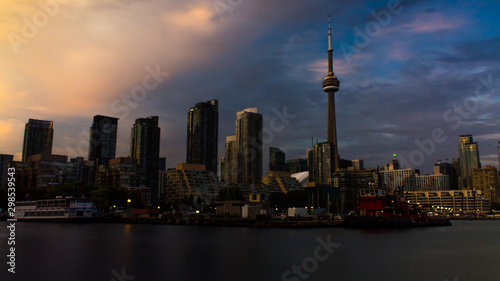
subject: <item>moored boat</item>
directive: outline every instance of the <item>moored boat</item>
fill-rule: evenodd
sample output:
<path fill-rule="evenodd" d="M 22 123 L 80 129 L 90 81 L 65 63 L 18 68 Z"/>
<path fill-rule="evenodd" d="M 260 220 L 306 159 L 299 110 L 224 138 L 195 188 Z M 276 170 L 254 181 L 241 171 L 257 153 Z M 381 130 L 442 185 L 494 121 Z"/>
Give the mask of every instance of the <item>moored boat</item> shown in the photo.
<path fill-rule="evenodd" d="M 16 201 L 15 214 L 14 218 L 21 221 L 50 221 L 77 222 L 92 221 L 98 218 L 98 213 L 97 209 L 90 198 L 81 198 L 68 197 L 64 198 L 60 198 L 44 200 L 28 201 Z"/>
<path fill-rule="evenodd" d="M 421 210 L 419 205 L 415 204 L 411 204 L 402 197 L 397 194 L 387 194 L 386 190 L 376 189 L 361 189 L 359 192 L 359 214 L 352 214 L 347 217 L 344 222 L 344 227 L 359 228 L 378 228 L 432 226 L 447 226 L 451 225 L 449 220 L 441 218 L 430 218 Z"/>

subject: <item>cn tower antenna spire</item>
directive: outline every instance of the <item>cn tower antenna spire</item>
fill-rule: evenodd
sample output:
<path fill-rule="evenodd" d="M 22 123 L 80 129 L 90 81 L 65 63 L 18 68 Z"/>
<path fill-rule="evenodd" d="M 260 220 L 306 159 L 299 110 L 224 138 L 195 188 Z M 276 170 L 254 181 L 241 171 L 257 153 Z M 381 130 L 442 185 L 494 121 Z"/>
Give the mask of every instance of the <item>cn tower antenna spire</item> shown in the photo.
<path fill-rule="evenodd" d="M 332 50 L 332 45 L 331 30 L 331 26 L 330 13 L 329 16 L 329 38 L 328 36 L 329 44 L 329 49 L 327 50 Z"/>

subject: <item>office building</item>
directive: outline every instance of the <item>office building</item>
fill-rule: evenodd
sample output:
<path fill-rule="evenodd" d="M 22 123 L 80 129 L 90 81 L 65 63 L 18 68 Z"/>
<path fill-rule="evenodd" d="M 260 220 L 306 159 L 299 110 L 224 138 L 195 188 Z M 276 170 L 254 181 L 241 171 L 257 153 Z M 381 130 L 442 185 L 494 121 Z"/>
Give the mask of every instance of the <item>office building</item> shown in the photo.
<path fill-rule="evenodd" d="M 109 160 L 115 158 L 116 154 L 117 128 L 118 118 L 111 117 L 99 115 L 93 116 L 93 123 L 90 129 L 89 151 L 89 155 L 88 159 L 94 162 L 95 175 L 97 175 L 98 170 L 100 165 L 107 165 Z"/>
<path fill-rule="evenodd" d="M 449 186 L 451 190 L 457 190 L 458 188 L 458 173 L 457 168 L 459 164 L 459 163 L 454 164 L 450 163 L 446 163 L 441 162 L 434 164 L 434 174 L 439 174 L 448 175 L 449 181 Z M 454 162 L 458 162 L 458 160 Z"/>
<path fill-rule="evenodd" d="M 155 190 L 158 188 L 159 166 L 160 140 L 160 134 L 161 130 L 158 126 L 158 116 L 152 116 L 150 117 L 136 119 L 131 131 L 131 140 L 130 153 L 131 157 L 137 159 L 139 165 L 143 166 L 145 173 L 145 186 Z"/>
<path fill-rule="evenodd" d="M 198 103 L 188 111 L 187 142 L 186 162 L 194 164 L 202 164 L 206 166 L 206 170 L 212 172 L 217 175 L 218 143 L 218 100 L 212 100 L 205 102 Z"/>
<path fill-rule="evenodd" d="M 270 147 L 269 150 L 269 166 L 268 170 L 271 171 L 287 171 L 288 167 L 286 165 L 286 155 L 283 151 L 278 148 L 274 147 Z"/>
<path fill-rule="evenodd" d="M 93 180 L 95 177 L 94 162 L 92 161 L 86 160 L 85 161 L 83 157 L 78 157 L 70 159 L 70 162 L 74 165 L 76 181 L 85 184 L 94 184 Z"/>
<path fill-rule="evenodd" d="M 296 159 L 286 160 L 286 163 L 288 171 L 293 174 L 302 172 L 310 170 L 309 169 L 307 159 L 299 158 Z"/>
<path fill-rule="evenodd" d="M 52 154 L 53 134 L 54 130 L 52 121 L 39 120 L 35 119 L 29 119 L 25 126 L 24 141 L 23 146 L 22 161 L 26 162 L 30 156 L 42 153 L 43 154 Z"/>

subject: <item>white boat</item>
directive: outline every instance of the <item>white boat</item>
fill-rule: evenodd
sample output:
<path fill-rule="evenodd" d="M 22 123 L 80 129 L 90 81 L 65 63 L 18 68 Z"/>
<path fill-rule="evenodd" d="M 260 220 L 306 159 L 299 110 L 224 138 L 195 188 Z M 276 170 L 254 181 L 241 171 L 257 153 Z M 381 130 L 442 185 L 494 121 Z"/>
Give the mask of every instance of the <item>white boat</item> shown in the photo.
<path fill-rule="evenodd" d="M 44 200 L 28 201 L 17 201 L 15 207 L 15 219 L 28 221 L 29 220 L 33 221 L 44 220 L 59 220 L 63 221 L 70 220 L 80 221 L 80 220 L 96 218 L 98 213 L 97 209 L 90 198 L 79 198 L 67 197 L 65 198 L 60 198 Z"/>

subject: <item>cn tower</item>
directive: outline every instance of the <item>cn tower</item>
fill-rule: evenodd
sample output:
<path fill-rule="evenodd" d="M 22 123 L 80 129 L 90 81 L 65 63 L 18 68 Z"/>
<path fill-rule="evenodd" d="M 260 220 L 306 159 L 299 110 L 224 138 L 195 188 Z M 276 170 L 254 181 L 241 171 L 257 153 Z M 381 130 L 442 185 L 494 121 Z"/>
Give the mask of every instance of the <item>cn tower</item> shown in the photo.
<path fill-rule="evenodd" d="M 334 147 L 335 167 L 336 172 L 339 168 L 339 160 L 337 144 L 336 122 L 335 113 L 335 100 L 334 95 L 339 89 L 339 80 L 334 76 L 333 69 L 333 57 L 332 42 L 331 33 L 330 14 L 329 17 L 328 51 L 328 72 L 322 83 L 323 89 L 328 95 L 328 123 L 327 142 L 332 143 Z"/>

